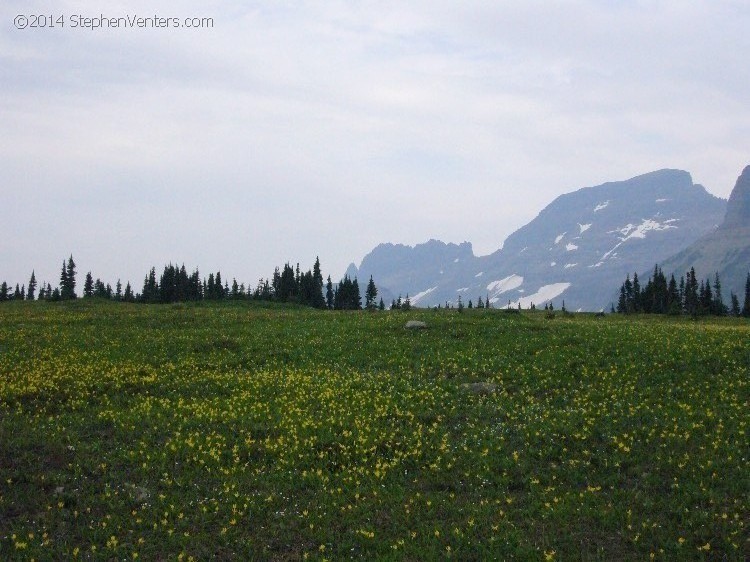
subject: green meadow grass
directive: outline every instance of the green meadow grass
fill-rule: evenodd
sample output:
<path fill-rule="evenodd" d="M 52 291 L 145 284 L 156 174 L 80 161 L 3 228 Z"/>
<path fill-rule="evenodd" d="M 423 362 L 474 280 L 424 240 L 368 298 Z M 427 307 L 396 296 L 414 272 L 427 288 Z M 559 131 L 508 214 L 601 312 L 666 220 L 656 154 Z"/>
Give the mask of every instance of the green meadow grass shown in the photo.
<path fill-rule="evenodd" d="M 79 301 L 71 303 L 4 303 L 0 308 L 0 560 L 346 559 L 427 560 L 451 557 L 461 560 L 745 560 L 750 558 L 750 327 L 746 320 L 569 316 L 482 310 L 338 313 L 242 303 L 158 306 Z M 428 330 L 405 331 L 408 319 L 425 320 Z M 464 384 L 495 383 L 490 392 L 474 393 Z"/>

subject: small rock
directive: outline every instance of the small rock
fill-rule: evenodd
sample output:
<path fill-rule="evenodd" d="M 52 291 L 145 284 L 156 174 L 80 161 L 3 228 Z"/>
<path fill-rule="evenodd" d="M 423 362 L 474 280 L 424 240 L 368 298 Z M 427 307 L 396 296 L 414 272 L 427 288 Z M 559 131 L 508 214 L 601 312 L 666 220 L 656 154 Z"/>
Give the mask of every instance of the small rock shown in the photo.
<path fill-rule="evenodd" d="M 55 496 L 59 496 L 63 494 L 64 492 L 64 487 L 62 486 L 57 486 L 54 490 L 54 494 Z"/>
<path fill-rule="evenodd" d="M 405 328 L 408 329 L 425 329 L 427 328 L 427 324 L 425 322 L 414 320 L 410 320 L 405 324 Z"/>
<path fill-rule="evenodd" d="M 466 383 L 461 385 L 462 389 L 463 389 L 473 394 L 480 395 L 488 395 L 493 393 L 499 389 L 501 386 L 495 383 L 485 382 L 477 382 L 475 383 Z"/>

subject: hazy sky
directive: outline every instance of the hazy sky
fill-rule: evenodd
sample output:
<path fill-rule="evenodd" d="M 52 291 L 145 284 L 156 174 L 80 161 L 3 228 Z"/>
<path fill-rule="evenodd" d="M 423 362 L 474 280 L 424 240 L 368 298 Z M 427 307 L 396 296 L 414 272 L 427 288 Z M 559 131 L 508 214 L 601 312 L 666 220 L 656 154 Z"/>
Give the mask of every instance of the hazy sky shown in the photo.
<path fill-rule="evenodd" d="M 86 270 L 114 285 L 119 276 L 140 291 L 147 269 L 174 261 L 254 284 L 288 260 L 310 269 L 317 254 L 334 280 L 379 242 L 421 243 L 429 239 L 473 243 L 476 254 L 489 253 L 561 193 L 662 168 L 683 168 L 715 195 L 727 197 L 742 168 L 750 162 L 750 64 L 750 3 L 739 1 L 514 1 L 320 2 L 3 0 L 0 10 L 0 281 L 26 283 L 31 270 L 56 287 L 62 260 L 72 252 L 79 267 L 79 289 Z M 132 28 L 87 29 L 81 18 L 214 18 L 210 29 Z M 17 29 L 17 16 L 45 15 L 65 24 L 54 28 Z"/>

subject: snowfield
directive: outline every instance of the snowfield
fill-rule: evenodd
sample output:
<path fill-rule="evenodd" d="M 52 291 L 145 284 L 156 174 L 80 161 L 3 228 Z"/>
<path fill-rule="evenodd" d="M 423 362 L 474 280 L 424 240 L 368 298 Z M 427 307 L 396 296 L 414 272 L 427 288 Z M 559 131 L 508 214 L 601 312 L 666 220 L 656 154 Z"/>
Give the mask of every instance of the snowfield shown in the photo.
<path fill-rule="evenodd" d="M 523 277 L 513 274 L 500 280 L 494 281 L 490 283 L 486 287 L 488 291 L 492 292 L 495 297 L 503 293 L 520 287 L 523 283 Z"/>
<path fill-rule="evenodd" d="M 571 283 L 566 282 L 564 283 L 556 283 L 542 286 L 533 294 L 525 296 L 516 301 L 511 303 L 510 307 L 517 307 L 520 302 L 521 308 L 528 308 L 532 302 L 538 307 L 561 295 L 566 290 L 571 286 Z"/>
<path fill-rule="evenodd" d="M 417 302 L 425 296 L 434 291 L 438 288 L 436 286 L 423 291 L 418 293 L 410 298 L 410 303 L 415 306 Z"/>

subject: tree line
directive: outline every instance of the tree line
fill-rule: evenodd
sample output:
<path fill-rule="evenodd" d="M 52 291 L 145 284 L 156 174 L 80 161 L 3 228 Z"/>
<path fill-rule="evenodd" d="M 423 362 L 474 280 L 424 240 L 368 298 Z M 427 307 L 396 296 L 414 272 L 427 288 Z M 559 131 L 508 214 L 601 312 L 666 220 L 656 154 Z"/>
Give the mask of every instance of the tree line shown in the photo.
<path fill-rule="evenodd" d="M 296 303 L 320 309 L 343 310 L 358 310 L 363 308 L 358 279 L 351 279 L 346 275 L 335 285 L 328 275 L 325 292 L 319 257 L 310 271 L 302 272 L 298 263 L 294 268 L 288 262 L 282 268 L 276 267 L 271 278 L 261 278 L 254 288 L 232 279 L 231 285 L 223 279 L 220 270 L 202 278 L 197 268 L 189 273 L 184 264 L 180 266 L 168 264 L 157 279 L 156 267 L 152 267 L 146 275 L 140 292 L 135 292 L 129 281 L 123 286 L 119 278 L 114 288 L 110 284 L 94 278 L 90 271 L 85 275 L 82 298 L 96 298 L 116 301 L 148 304 L 229 300 L 251 300 Z M 62 301 L 77 299 L 77 267 L 72 255 L 67 260 L 63 260 L 58 287 L 53 288 L 50 283 L 44 283 L 39 287 L 33 270 L 27 285 L 16 284 L 14 291 L 5 281 L 0 284 L 0 301 L 23 300 Z M 382 299 L 377 303 L 378 290 L 371 276 L 366 288 L 364 309 L 385 309 Z"/>
<path fill-rule="evenodd" d="M 696 316 L 703 315 L 726 316 L 726 315 L 750 317 L 750 271 L 748 274 L 745 286 L 744 304 L 740 308 L 740 299 L 734 292 L 730 292 L 729 305 L 725 304 L 722 292 L 722 287 L 719 273 L 715 273 L 713 281 L 709 278 L 699 282 L 694 268 L 690 269 L 678 282 L 673 274 L 667 279 L 660 267 L 656 264 L 644 287 L 635 272 L 631 281 L 629 273 L 620 288 L 619 295 L 616 312 L 626 314 L 634 313 L 686 315 Z"/>

